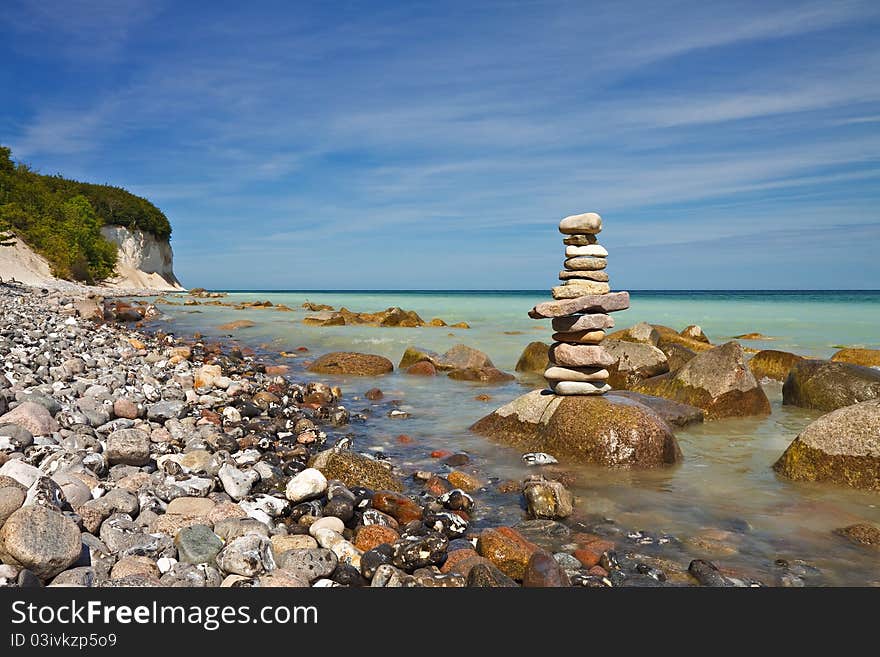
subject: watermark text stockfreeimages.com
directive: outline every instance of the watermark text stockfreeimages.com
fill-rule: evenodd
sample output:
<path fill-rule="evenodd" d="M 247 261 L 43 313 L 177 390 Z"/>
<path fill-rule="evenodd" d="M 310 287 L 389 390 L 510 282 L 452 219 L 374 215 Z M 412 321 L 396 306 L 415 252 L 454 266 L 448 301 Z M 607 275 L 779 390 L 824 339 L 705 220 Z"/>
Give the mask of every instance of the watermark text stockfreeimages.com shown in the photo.
<path fill-rule="evenodd" d="M 109 604 L 99 600 L 80 601 L 72 600 L 62 603 L 50 603 L 40 604 L 19 600 L 11 603 L 11 624 L 16 625 L 27 625 L 29 630 L 44 625 L 87 625 L 101 623 L 108 625 L 117 624 L 173 624 L 199 626 L 208 631 L 215 631 L 226 625 L 261 624 L 318 624 L 318 609 L 313 605 L 270 605 L 255 607 L 248 605 L 205 605 L 161 604 L 157 601 L 140 605 Z"/>

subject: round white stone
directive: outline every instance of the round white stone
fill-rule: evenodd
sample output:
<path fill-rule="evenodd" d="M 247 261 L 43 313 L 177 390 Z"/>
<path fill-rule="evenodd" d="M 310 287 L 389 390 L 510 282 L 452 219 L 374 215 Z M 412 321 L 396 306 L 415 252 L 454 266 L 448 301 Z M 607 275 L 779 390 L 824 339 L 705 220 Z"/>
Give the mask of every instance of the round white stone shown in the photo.
<path fill-rule="evenodd" d="M 600 395 L 611 390 L 611 386 L 607 384 L 600 386 L 590 382 L 562 381 L 547 381 L 554 393 L 558 395 Z"/>
<path fill-rule="evenodd" d="M 345 529 L 345 525 L 340 518 L 332 516 L 327 516 L 319 519 L 313 523 L 309 528 L 309 533 L 314 537 L 316 533 L 323 529 L 328 529 L 341 535 Z"/>
<path fill-rule="evenodd" d="M 314 468 L 307 468 L 291 478 L 286 487 L 286 498 L 295 503 L 319 496 L 325 492 L 327 488 L 327 481 L 324 475 L 318 470 Z"/>

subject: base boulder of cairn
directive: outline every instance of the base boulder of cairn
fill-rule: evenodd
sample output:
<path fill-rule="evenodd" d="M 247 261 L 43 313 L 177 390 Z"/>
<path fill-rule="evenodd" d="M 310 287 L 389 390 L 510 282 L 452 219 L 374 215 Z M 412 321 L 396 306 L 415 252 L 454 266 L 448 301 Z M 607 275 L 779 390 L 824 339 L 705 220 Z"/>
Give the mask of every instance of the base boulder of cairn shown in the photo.
<path fill-rule="evenodd" d="M 473 424 L 471 430 L 490 439 L 528 451 L 547 452 L 564 461 L 623 468 L 651 468 L 673 464 L 681 460 L 681 453 L 671 428 L 655 411 L 636 401 L 620 396 L 559 396 L 548 391 L 536 390 L 519 397 Z"/>

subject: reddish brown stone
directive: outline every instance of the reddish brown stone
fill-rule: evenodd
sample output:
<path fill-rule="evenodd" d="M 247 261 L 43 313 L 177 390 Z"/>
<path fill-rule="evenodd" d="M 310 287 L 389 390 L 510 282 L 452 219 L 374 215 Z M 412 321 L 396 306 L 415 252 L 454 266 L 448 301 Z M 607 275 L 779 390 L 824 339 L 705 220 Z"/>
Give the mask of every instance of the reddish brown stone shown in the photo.
<path fill-rule="evenodd" d="M 572 541 L 576 543 L 581 547 L 601 555 L 605 551 L 614 549 L 614 544 L 606 539 L 594 534 L 584 533 L 577 533 L 572 537 Z"/>
<path fill-rule="evenodd" d="M 265 373 L 270 376 L 283 376 L 289 372 L 289 366 L 285 365 L 267 365 L 265 368 Z"/>
<path fill-rule="evenodd" d="M 539 548 L 527 540 L 517 531 L 509 527 L 497 527 L 483 530 L 480 535 L 477 547 L 479 554 L 488 559 L 503 572 L 514 579 L 522 580 L 530 558 Z"/>
<path fill-rule="evenodd" d="M 551 555 L 545 552 L 535 552 L 529 559 L 523 578 L 523 587 L 565 587 L 570 585 L 569 579 L 564 569 Z"/>
<path fill-rule="evenodd" d="M 478 489 L 480 486 L 480 481 L 473 476 L 459 471 L 453 471 L 448 474 L 447 478 L 449 482 L 453 487 L 462 489 L 467 492 L 471 492 Z"/>
<path fill-rule="evenodd" d="M 380 525 L 368 525 L 360 528 L 357 533 L 355 540 L 355 547 L 365 552 L 374 548 L 382 544 L 391 544 L 399 538 L 399 534 L 391 528 Z"/>
<path fill-rule="evenodd" d="M 608 573 L 605 569 L 600 566 L 596 565 L 589 569 L 588 573 L 595 576 L 603 577 L 607 577 Z"/>
<path fill-rule="evenodd" d="M 407 435 L 403 434 L 397 436 L 397 442 L 401 444 L 410 444 L 414 442 L 415 442 L 413 438 Z"/>
<path fill-rule="evenodd" d="M 407 375 L 422 376 L 436 376 L 437 371 L 434 365 L 428 361 L 421 361 L 409 367 L 405 371 Z"/>
<path fill-rule="evenodd" d="M 431 452 L 430 456 L 433 458 L 443 458 L 450 455 L 451 453 L 445 450 L 435 450 Z"/>
<path fill-rule="evenodd" d="M 384 393 L 378 388 L 372 388 L 367 390 L 364 396 L 367 399 L 373 401 L 380 400 L 384 397 Z"/>
<path fill-rule="evenodd" d="M 597 565 L 601 557 L 601 554 L 589 549 L 581 548 L 573 552 L 573 556 L 585 567 L 590 568 Z"/>
<path fill-rule="evenodd" d="M 443 478 L 436 475 L 433 476 L 425 482 L 425 490 L 431 494 L 437 496 L 439 496 L 453 489 L 453 487 L 450 482 Z"/>
<path fill-rule="evenodd" d="M 471 569 L 475 566 L 482 563 L 487 564 L 491 563 L 487 558 L 481 557 L 474 549 L 459 549 L 448 553 L 446 561 L 441 568 L 441 572 L 446 573 L 456 573 L 467 577 Z"/>
<path fill-rule="evenodd" d="M 380 511 L 384 512 L 396 519 L 400 524 L 405 524 L 413 520 L 420 520 L 422 517 L 422 509 L 411 499 L 403 495 L 389 491 L 380 491 L 375 493 L 372 499 L 372 506 Z"/>

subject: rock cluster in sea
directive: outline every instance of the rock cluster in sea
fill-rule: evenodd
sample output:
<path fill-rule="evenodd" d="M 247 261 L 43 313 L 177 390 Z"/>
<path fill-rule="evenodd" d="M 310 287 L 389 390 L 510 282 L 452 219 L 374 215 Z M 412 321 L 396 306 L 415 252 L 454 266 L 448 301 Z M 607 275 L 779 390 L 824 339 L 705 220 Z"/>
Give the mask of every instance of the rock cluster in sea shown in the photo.
<path fill-rule="evenodd" d="M 609 313 L 629 308 L 629 296 L 627 292 L 611 292 L 606 271 L 608 251 L 598 243 L 597 235 L 602 229 L 602 219 L 597 213 L 585 213 L 566 217 L 559 223 L 559 230 L 564 235 L 565 255 L 564 269 L 558 274 L 562 284 L 551 289 L 554 301 L 537 304 L 528 314 L 535 319 L 552 319 L 554 341 L 549 350 L 549 366 L 543 374 L 551 390 L 558 395 L 601 395 L 610 390 L 608 368 L 617 361 L 601 343 L 606 335 L 605 330 L 615 325 Z"/>

